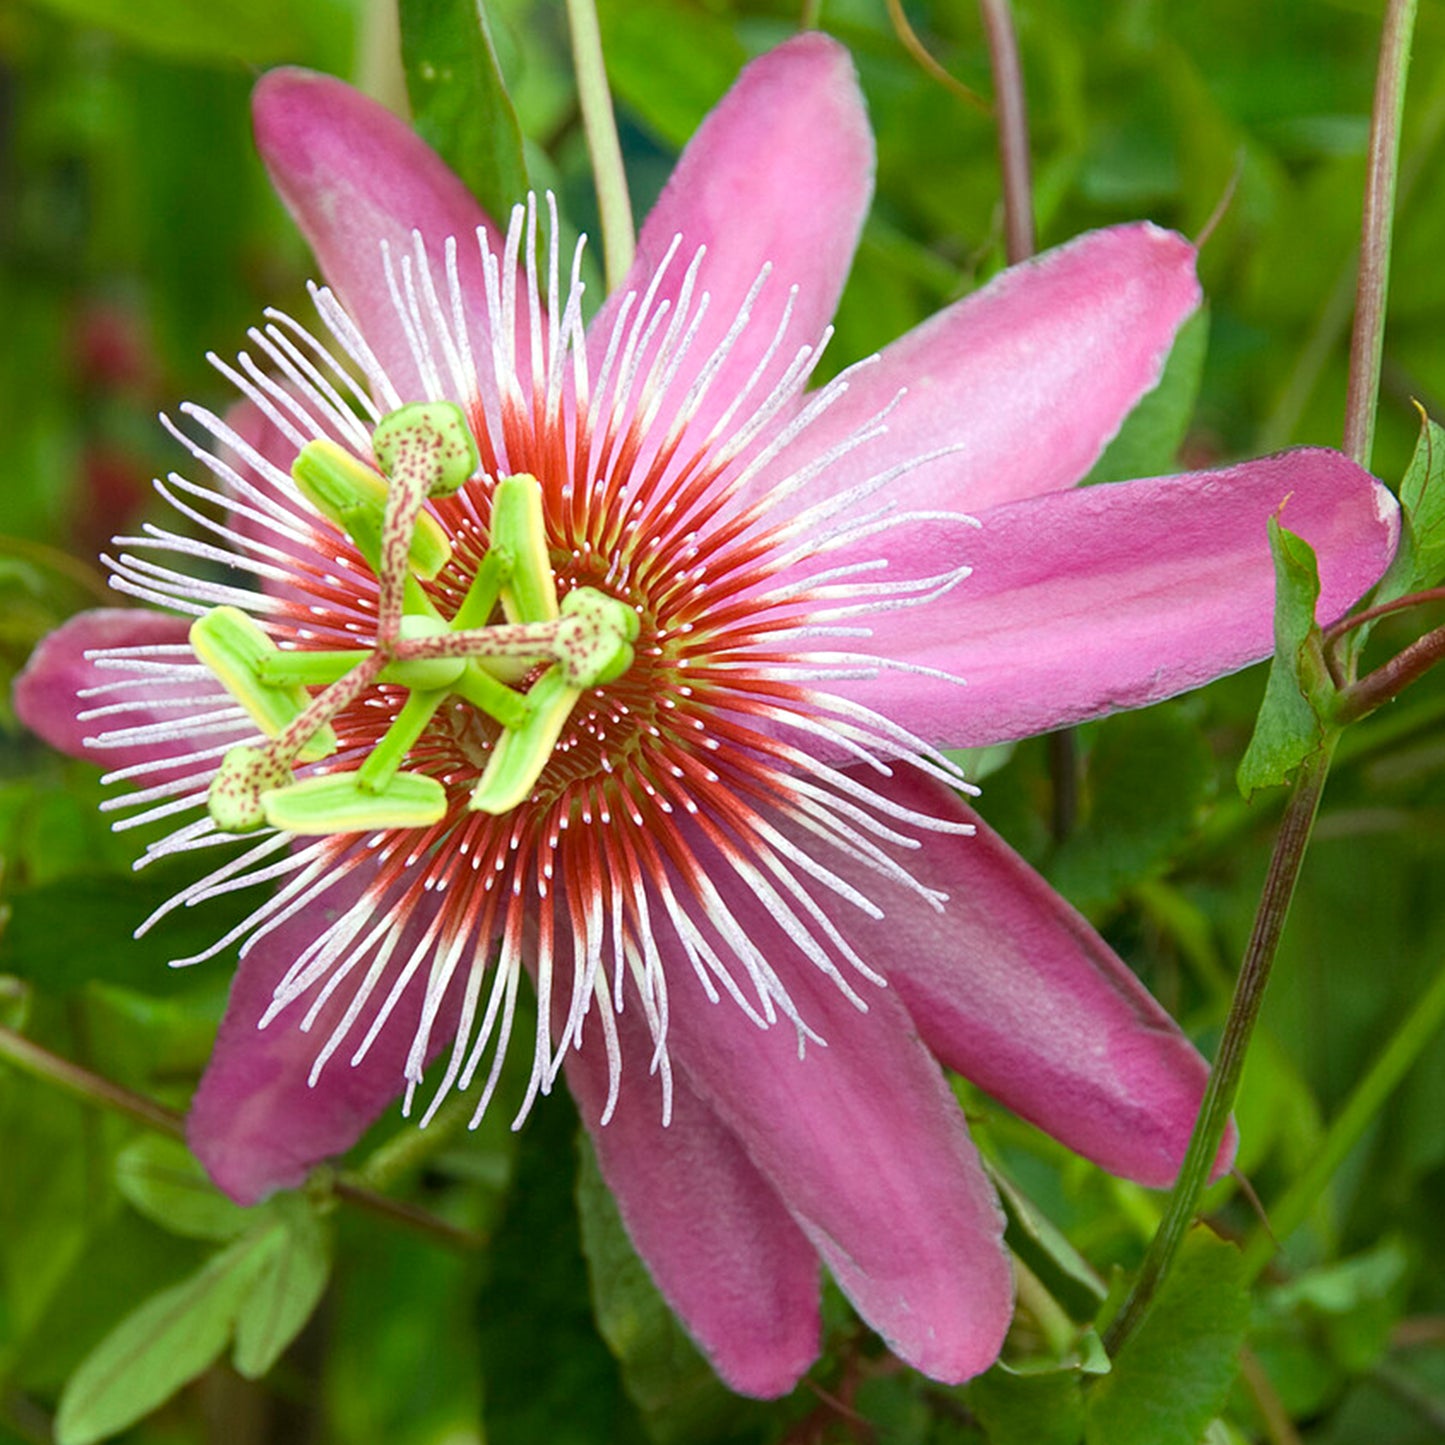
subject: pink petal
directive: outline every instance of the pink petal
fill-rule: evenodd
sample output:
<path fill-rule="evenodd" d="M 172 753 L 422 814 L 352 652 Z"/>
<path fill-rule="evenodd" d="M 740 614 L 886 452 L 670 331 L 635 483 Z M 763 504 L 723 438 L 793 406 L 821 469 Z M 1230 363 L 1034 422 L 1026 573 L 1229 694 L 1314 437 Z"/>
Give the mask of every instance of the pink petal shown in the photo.
<path fill-rule="evenodd" d="M 299 1187 L 315 1164 L 347 1151 L 405 1089 L 405 1064 L 421 1011 L 424 989 L 420 980 L 406 991 L 360 1064 L 350 1061 L 377 1009 L 375 1001 L 366 1008 L 347 1042 L 327 1063 L 314 1087 L 307 1083 L 314 1061 L 351 1000 L 344 985 L 332 996 L 309 1032 L 298 1027 L 312 996 L 297 1000 L 263 1029 L 257 1027 L 285 973 L 317 936 L 359 898 L 369 878 L 359 869 L 294 918 L 266 936 L 240 960 L 212 1057 L 192 1102 L 187 1124 L 188 1143 L 215 1183 L 240 1204 L 250 1205 L 279 1189 Z M 420 902 L 403 932 L 395 957 L 408 958 L 431 915 L 426 904 Z M 443 1006 L 432 1040 L 450 1039 L 459 1004 L 454 994 Z M 377 992 L 384 999 L 390 979 Z"/>
<path fill-rule="evenodd" d="M 1194 249 L 1184 238 L 1146 223 L 1092 232 L 998 276 L 993 282 L 922 323 L 851 375 L 848 392 L 773 467 L 779 473 L 829 449 L 901 396 L 887 418 L 887 435 L 864 444 L 830 467 L 801 502 L 843 492 L 904 460 L 949 447 L 949 455 L 914 469 L 889 486 L 889 500 L 898 510 L 948 508 L 971 511 L 1070 486 L 1084 476 L 1140 398 L 1157 384 L 1180 324 L 1200 305 Z"/>
<path fill-rule="evenodd" d="M 684 274 L 700 245 L 708 249 L 697 287 L 711 296 L 706 317 L 683 363 L 674 394 L 681 395 L 731 326 L 766 262 L 772 271 L 752 312 L 752 321 L 698 410 L 695 434 L 700 437 L 737 394 L 772 340 L 792 287 L 798 288 L 785 341 L 768 375 L 774 379 L 801 346 L 816 344 L 835 311 L 871 197 L 874 160 L 872 140 L 850 57 L 841 45 L 817 31 L 799 36 L 749 64 L 693 136 L 641 231 L 634 266 L 590 329 L 595 362 L 601 355 L 627 292 L 645 293 L 677 236 L 681 243 L 661 282 L 658 298 L 677 300 Z"/>
<path fill-rule="evenodd" d="M 1208 1075 L 1207 1065 L 1161 1006 L 1081 916 L 950 791 L 911 769 L 901 769 L 883 791 L 902 806 L 934 816 L 973 822 L 976 836 L 930 836 L 908 866 L 920 884 L 950 894 L 943 913 L 856 867 L 844 872 L 886 912 L 883 921 L 862 920 L 849 930 L 864 956 L 886 961 L 888 977 L 934 1055 L 1015 1111 L 1111 1172 L 1157 1188 L 1171 1184 L 1188 1142 Z M 1220 1153 L 1220 1171 L 1233 1159 L 1232 1135 Z"/>
<path fill-rule="evenodd" d="M 142 700 L 137 690 L 90 698 L 81 697 L 82 692 L 121 680 L 126 674 L 99 667 L 85 655 L 92 650 L 187 643 L 189 619 L 143 609 L 100 609 L 76 615 L 41 641 L 14 684 L 14 704 L 21 721 L 58 751 L 112 768 L 157 761 L 194 746 L 188 743 L 150 744 L 99 750 L 85 744 L 107 728 L 138 727 L 176 717 L 176 710 L 163 704 L 187 698 L 203 704 L 194 682 L 145 688 L 143 699 L 150 706 L 107 720 L 82 721 L 83 712 L 120 700 Z M 214 687 L 217 703 L 230 701 Z"/>
<path fill-rule="evenodd" d="M 443 244 L 449 236 L 457 239 L 462 293 L 472 310 L 474 347 L 485 338 L 484 287 L 476 231 L 483 228 L 495 253 L 502 245 L 495 227 L 446 164 L 398 117 L 338 79 L 288 66 L 268 72 L 254 88 L 253 107 L 257 144 L 273 182 L 315 254 L 323 272 L 405 401 L 427 399 L 387 282 L 381 244 L 388 243 L 400 287 L 402 259 L 413 254 L 413 230 L 426 241 L 433 277 L 444 308 L 448 307 Z"/>
<path fill-rule="evenodd" d="M 905 573 L 941 572 L 966 560 L 975 570 L 925 616 L 907 609 L 871 616 L 866 651 L 905 663 L 939 668 L 965 680 L 965 687 L 918 673 L 882 671 L 873 679 L 836 684 L 839 691 L 877 708 L 931 741 L 960 747 L 1015 738 L 1172 696 L 1271 654 L 1273 647 L 1274 574 L 1265 523 L 1272 514 L 1309 541 L 1318 553 L 1322 585 L 1318 614 L 1322 623 L 1336 619 L 1380 578 L 1399 538 L 1398 506 L 1386 488 L 1337 452 L 1305 449 L 1214 472 L 1101 486 L 1041 496 L 986 511 L 982 528 L 960 544 L 957 529 L 916 526 L 894 541 L 892 561 Z"/>
<path fill-rule="evenodd" d="M 568 1054 L 566 1076 L 594 1144 L 604 1178 L 615 1197 L 632 1240 L 662 1293 L 722 1377 L 734 1390 L 767 1399 L 789 1392 L 817 1357 L 820 1331 L 818 1257 L 782 1205 L 775 1191 L 751 1164 L 736 1139 L 682 1079 L 675 1079 L 670 1124 L 663 1128 L 660 1090 L 646 1075 L 653 1045 L 634 1005 L 618 1018 L 624 1073 L 615 1113 L 605 1126 L 598 1125 L 608 1094 L 607 1058 L 595 1022 L 581 1051 Z"/>
<path fill-rule="evenodd" d="M 797 951 L 768 912 L 739 887 L 727 899 L 747 934 L 788 987 L 804 1018 L 828 1042 L 825 1048 L 811 1042 L 801 1060 L 795 1030 L 785 1021 L 762 1031 L 726 998 L 711 1008 L 695 996 L 672 1000 L 669 1041 L 677 1069 L 738 1139 L 785 1204 L 859 1312 L 901 1358 L 935 1378 L 956 1383 L 987 1368 L 996 1357 L 1011 1315 L 1012 1280 L 1001 1242 L 1002 1218 L 950 1089 L 895 996 L 864 983 L 869 1012 L 861 1013 Z M 687 967 L 674 941 L 670 961 Z"/>

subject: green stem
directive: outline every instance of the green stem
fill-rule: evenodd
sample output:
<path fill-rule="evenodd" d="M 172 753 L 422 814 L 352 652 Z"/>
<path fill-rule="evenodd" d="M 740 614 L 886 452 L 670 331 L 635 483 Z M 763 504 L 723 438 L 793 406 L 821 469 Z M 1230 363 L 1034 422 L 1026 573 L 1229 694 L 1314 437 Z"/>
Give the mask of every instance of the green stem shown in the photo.
<path fill-rule="evenodd" d="M 1257 436 L 1256 451 L 1274 452 L 1288 445 L 1327 364 L 1350 321 L 1359 259 L 1356 247 L 1342 266 L 1336 281 L 1307 338 L 1286 385 Z M 1436 68 L 1412 149 L 1402 165 L 1395 206 L 1396 219 L 1403 214 L 1424 179 L 1435 175 L 1435 153 L 1445 132 L 1445 64 Z"/>
<path fill-rule="evenodd" d="M 373 1152 L 356 1172 L 355 1177 L 375 1190 L 385 1190 L 415 1172 L 450 1145 L 455 1138 L 467 1128 L 475 1111 L 475 1101 L 456 1094 L 440 1108 L 434 1118 L 424 1127 L 403 1129 Z"/>
<path fill-rule="evenodd" d="M 1243 1067 L 1326 780 L 1333 747 L 1331 742 L 1304 762 L 1297 777 L 1277 835 L 1256 917 L 1211 1075 L 1182 1167 L 1130 1294 L 1104 1334 L 1104 1346 L 1113 1356 L 1142 1323 L 1195 1215 L 1198 1201 L 1213 1169 L 1231 1115 Z"/>
<path fill-rule="evenodd" d="M 593 0 L 566 0 L 580 108 L 597 192 L 602 231 L 606 280 L 609 293 L 618 290 L 632 267 L 635 250 L 635 235 L 629 193 L 603 57 L 599 23 Z"/>
<path fill-rule="evenodd" d="M 124 1115 L 156 1131 L 178 1139 L 184 1139 L 184 1119 L 182 1115 L 144 1096 L 127 1089 L 51 1052 L 14 1030 L 0 1025 L 0 1056 L 31 1077 L 58 1087 L 78 1100 Z"/>
<path fill-rule="evenodd" d="M 1363 467 L 1370 466 L 1383 351 L 1390 254 L 1398 170 L 1401 124 L 1417 0 L 1390 0 L 1386 8 L 1370 133 L 1354 326 L 1352 335 L 1343 450 Z"/>
<path fill-rule="evenodd" d="M 1304 762 L 1295 780 L 1277 834 L 1261 898 L 1220 1046 L 1183 1164 L 1131 1292 L 1103 1335 L 1106 1348 L 1114 1355 L 1142 1323 L 1190 1225 L 1228 1125 L 1243 1066 L 1339 735 L 1333 732 L 1323 747 Z M 1377 76 L 1363 209 L 1361 256 L 1344 433 L 1344 448 L 1360 465 L 1369 465 L 1382 357 L 1392 219 L 1398 170 L 1399 136 L 1410 45 L 1417 0 L 1388 0 Z"/>
<path fill-rule="evenodd" d="M 987 115 L 993 108 L 979 95 L 952 75 L 930 52 L 914 30 L 908 19 L 901 0 L 884 0 L 895 33 L 903 47 L 925 73 L 973 108 Z M 804 19 L 803 28 L 816 24 L 816 16 L 812 21 Z"/>
<path fill-rule="evenodd" d="M 54 1053 L 8 1027 L 0 1026 L 0 1056 L 29 1076 L 58 1088 L 84 1103 L 127 1117 L 157 1132 L 185 1141 L 185 1116 L 141 1094 L 128 1089 Z M 423 1234 L 451 1248 L 472 1251 L 482 1247 L 482 1238 L 405 1202 L 378 1193 L 369 1180 L 340 1174 L 329 1182 L 335 1196 L 378 1217 Z"/>
<path fill-rule="evenodd" d="M 1275 1253 L 1275 1239 L 1284 1240 L 1304 1222 L 1332 1177 L 1445 1020 L 1445 967 L 1441 968 L 1425 994 L 1403 1021 L 1329 1127 L 1319 1149 L 1279 1201 L 1269 1209 L 1274 1238 L 1261 1228 L 1251 1237 L 1244 1250 L 1245 1271 L 1250 1279 L 1256 1277 Z"/>

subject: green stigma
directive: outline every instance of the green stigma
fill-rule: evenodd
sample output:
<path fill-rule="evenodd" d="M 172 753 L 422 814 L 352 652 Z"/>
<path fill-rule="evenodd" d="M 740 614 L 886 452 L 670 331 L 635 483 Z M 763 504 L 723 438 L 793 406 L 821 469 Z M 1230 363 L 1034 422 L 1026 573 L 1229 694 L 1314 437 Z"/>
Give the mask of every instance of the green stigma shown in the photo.
<path fill-rule="evenodd" d="M 381 584 L 376 637 L 371 644 L 342 651 L 282 650 L 244 611 L 219 606 L 196 621 L 189 636 L 197 655 L 268 737 L 266 746 L 233 748 L 225 757 L 207 798 L 217 828 L 240 834 L 267 825 L 306 836 L 430 826 L 445 817 L 449 802 L 441 782 L 404 766 L 438 709 L 456 699 L 489 715 L 500 730 L 467 806 L 497 815 L 521 805 L 534 790 L 578 701 L 587 690 L 618 680 L 632 666 L 640 622 L 632 607 L 594 588 L 576 588 L 560 600 L 549 554 L 541 486 L 530 474 L 503 477 L 492 489 L 490 543 L 453 618 L 444 620 L 421 584 L 436 577 L 453 557 L 447 533 L 423 503 L 455 494 L 479 471 L 478 452 L 463 410 L 449 402 L 408 405 L 382 419 L 372 438 L 376 470 L 330 440 L 308 442 L 293 463 L 292 475 L 303 498 L 349 536 Z M 358 769 L 293 779 L 294 764 L 322 760 L 339 748 L 332 720 L 380 682 L 407 691 L 390 725 Z"/>

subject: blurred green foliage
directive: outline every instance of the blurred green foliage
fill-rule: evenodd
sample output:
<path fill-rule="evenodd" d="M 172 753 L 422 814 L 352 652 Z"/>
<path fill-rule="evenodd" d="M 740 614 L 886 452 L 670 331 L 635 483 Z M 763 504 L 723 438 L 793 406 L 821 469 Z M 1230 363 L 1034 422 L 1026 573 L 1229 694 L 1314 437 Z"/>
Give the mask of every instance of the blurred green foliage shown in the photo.
<path fill-rule="evenodd" d="M 1222 1246 L 1203 1246 L 1114 1377 L 1089 1385 L 1090 1272 L 1135 1264 L 1160 1212 L 1156 1196 L 1103 1175 L 970 1090 L 966 1099 L 983 1151 L 1011 1190 L 1012 1239 L 1073 1334 L 1046 1366 L 1044 1319 L 1025 1304 L 1003 1365 L 969 1388 L 948 1391 L 895 1369 L 834 1298 L 820 1388 L 769 1408 L 739 1405 L 700 1368 L 631 1253 L 589 1160 L 577 1176 L 571 1113 L 552 1099 L 515 1141 L 498 1122 L 402 1177 L 403 1196 L 494 1246 L 460 1255 L 381 1216 L 302 1197 L 235 1219 L 135 1124 L 88 1109 L 0 1064 L 0 1442 L 50 1440 L 58 1405 L 72 1439 L 91 1438 L 157 1403 L 229 1346 L 236 1352 L 124 1438 L 138 1442 L 575 1440 L 1033 1442 L 1297 1439 L 1319 1445 L 1439 1440 L 1445 1401 L 1445 1054 L 1437 1044 L 1414 1067 L 1254 1292 L 1250 1319 L 1220 1280 Z M 95 770 L 50 757 L 9 715 L 8 680 L 44 631 L 106 593 L 96 553 L 147 515 L 149 478 L 183 463 L 152 417 L 186 398 L 219 407 L 228 394 L 204 354 L 234 352 L 264 306 L 295 303 L 310 266 L 250 147 L 246 96 L 258 67 L 286 61 L 326 68 L 401 106 L 407 91 L 388 7 L 351 0 L 21 0 L 0 10 L 0 425 L 7 449 L 0 527 L 0 1021 L 129 1087 L 182 1108 L 206 1055 L 228 981 L 222 962 L 175 974 L 163 962 L 228 925 L 202 912 L 132 944 L 128 930 L 185 879 L 129 875 L 136 839 L 107 832 Z M 1213 462 L 1295 443 L 1338 443 L 1378 6 L 1358 1 L 1017 0 L 1030 105 L 1041 245 L 1142 215 L 1195 235 L 1227 199 L 1202 259 L 1209 316 L 1108 472 Z M 1356 1081 L 1445 961 L 1445 684 L 1432 680 L 1346 735 L 1243 1086 L 1241 1164 L 1267 1207 L 1308 1162 Z M 1075 836 L 1053 847 L 1045 745 L 1023 743 L 988 780 L 983 811 L 1075 901 L 1206 1047 L 1222 1017 L 1263 874 L 1279 796 L 1241 802 L 1232 782 L 1266 684 L 1259 669 L 1181 701 L 1081 729 L 1082 792 Z M 820 21 L 853 48 L 879 140 L 878 194 L 824 368 L 836 370 L 898 335 L 1002 266 L 999 176 L 991 122 L 923 73 L 898 43 L 882 0 L 824 0 Z M 793 33 L 801 7 L 758 0 L 603 0 L 599 8 L 637 213 L 645 214 L 681 144 L 748 57 Z M 1412 399 L 1445 414 L 1445 185 L 1445 9 L 1424 6 L 1415 43 L 1376 471 L 1403 478 L 1419 435 Z M 500 0 L 486 7 L 533 183 L 553 186 L 572 225 L 596 229 L 561 5 Z M 960 0 L 912 0 L 909 17 L 936 58 L 981 94 L 992 85 L 977 11 Z M 165 1378 L 132 1372 L 124 1400 L 91 1387 L 160 1314 L 181 1332 Z M 514 139 L 465 126 L 455 152 L 484 188 L 520 172 Z M 423 123 L 445 130 L 490 103 L 486 93 L 412 88 Z M 1225 1179 L 1209 1195 L 1212 1222 L 1227 1236 L 1257 1228 L 1243 1190 Z M 1139 1420 L 1129 1370 L 1175 1401 L 1167 1433 Z M 1383 657 L 1419 633 L 1419 619 L 1379 623 L 1368 656 Z M 1246 1366 L 1229 1396 L 1234 1344 L 1247 1328 Z M 468 7 L 408 3 L 428 23 Z M 366 1149 L 407 1127 L 388 1119 Z"/>

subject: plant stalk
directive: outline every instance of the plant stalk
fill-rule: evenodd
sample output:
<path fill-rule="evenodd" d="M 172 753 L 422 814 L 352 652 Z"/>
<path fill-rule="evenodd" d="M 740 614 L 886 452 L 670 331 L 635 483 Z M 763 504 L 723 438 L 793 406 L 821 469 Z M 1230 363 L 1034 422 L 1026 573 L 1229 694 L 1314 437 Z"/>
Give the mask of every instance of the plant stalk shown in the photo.
<path fill-rule="evenodd" d="M 1032 257 L 1036 246 L 1032 198 L 1030 151 L 1025 91 L 1016 33 L 1008 0 L 980 0 L 980 11 L 987 38 L 995 92 L 995 104 L 1003 193 L 1006 256 L 1011 265 Z"/>
<path fill-rule="evenodd" d="M 1258 909 L 1221 1042 L 1183 1165 L 1129 1296 L 1104 1333 L 1104 1344 L 1112 1355 L 1138 1330 L 1183 1241 L 1225 1134 L 1243 1067 L 1339 735 L 1332 731 L 1323 746 L 1302 763 L 1281 820 Z M 1398 177 L 1399 142 L 1405 85 L 1417 0 L 1387 0 L 1373 110 L 1363 210 L 1361 255 L 1344 430 L 1344 450 L 1360 465 L 1367 466 L 1371 455 L 1383 349 L 1392 223 Z"/>
<path fill-rule="evenodd" d="M 84 1103 L 121 1115 L 157 1132 L 185 1141 L 185 1116 L 148 1097 L 128 1089 L 50 1051 L 8 1027 L 0 1026 L 0 1056 L 30 1077 L 59 1088 Z M 367 1181 L 341 1174 L 330 1181 L 334 1196 L 389 1222 L 401 1225 L 454 1249 L 469 1251 L 482 1247 L 482 1238 L 412 1205 L 377 1192 Z"/>
<path fill-rule="evenodd" d="M 1417 0 L 1390 0 L 1386 7 L 1370 131 L 1354 324 L 1351 342 L 1343 450 L 1361 466 L 1369 468 L 1372 453 L 1386 318 L 1390 255 L 1399 163 L 1401 122 Z"/>
<path fill-rule="evenodd" d="M 566 0 L 579 102 L 596 188 L 601 222 L 606 282 L 609 293 L 618 290 L 632 267 L 636 245 L 633 217 L 612 102 L 605 69 L 599 22 L 593 0 Z"/>
<path fill-rule="evenodd" d="M 1212 1172 L 1230 1119 L 1245 1059 L 1263 999 L 1328 773 L 1333 744 L 1331 740 L 1302 764 L 1277 834 L 1256 917 L 1217 1054 L 1186 1155 L 1159 1226 L 1151 1242 L 1129 1296 L 1102 1336 L 1106 1349 L 1113 1356 L 1143 1322 L 1197 1211 L 1198 1200 Z"/>

